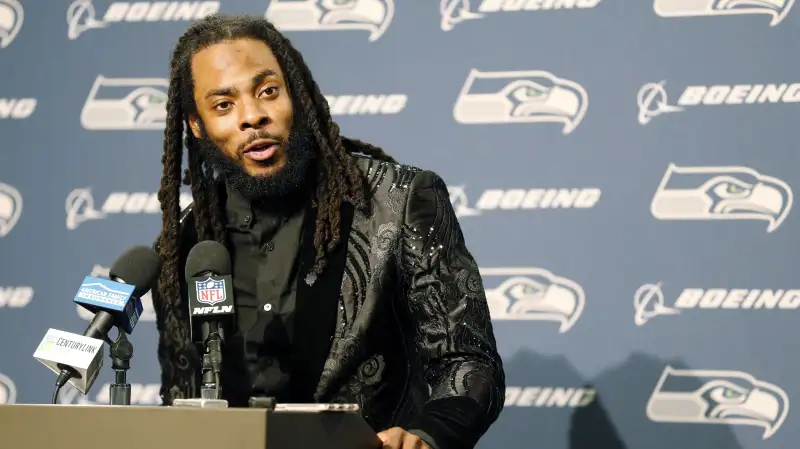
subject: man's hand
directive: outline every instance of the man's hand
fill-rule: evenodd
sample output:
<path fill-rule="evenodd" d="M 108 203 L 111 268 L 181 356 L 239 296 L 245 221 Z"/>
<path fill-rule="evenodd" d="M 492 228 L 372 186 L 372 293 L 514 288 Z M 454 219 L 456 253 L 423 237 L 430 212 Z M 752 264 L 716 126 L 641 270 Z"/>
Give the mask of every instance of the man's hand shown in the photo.
<path fill-rule="evenodd" d="M 418 436 L 407 432 L 403 429 L 399 427 L 394 427 L 377 434 L 383 443 L 383 449 L 432 449 L 428 445 L 421 440 Z"/>

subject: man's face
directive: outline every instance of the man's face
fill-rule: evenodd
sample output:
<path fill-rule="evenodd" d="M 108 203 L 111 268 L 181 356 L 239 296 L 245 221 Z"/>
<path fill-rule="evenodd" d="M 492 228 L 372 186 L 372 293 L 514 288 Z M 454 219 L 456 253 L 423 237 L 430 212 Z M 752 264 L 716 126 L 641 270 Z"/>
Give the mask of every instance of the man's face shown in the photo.
<path fill-rule="evenodd" d="M 194 84 L 194 98 L 198 114 L 190 118 L 192 133 L 198 140 L 207 139 L 222 151 L 229 160 L 235 163 L 249 176 L 266 180 L 282 170 L 287 163 L 287 154 L 294 116 L 291 98 L 287 83 L 276 58 L 268 46 L 261 41 L 250 39 L 237 39 L 212 45 L 197 52 L 192 58 L 191 67 Z"/>

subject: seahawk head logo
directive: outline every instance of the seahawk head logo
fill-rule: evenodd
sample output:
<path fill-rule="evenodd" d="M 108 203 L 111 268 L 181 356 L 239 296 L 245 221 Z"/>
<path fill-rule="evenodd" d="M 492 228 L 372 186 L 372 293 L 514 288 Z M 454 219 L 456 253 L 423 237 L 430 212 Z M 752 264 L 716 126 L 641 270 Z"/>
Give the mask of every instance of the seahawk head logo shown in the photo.
<path fill-rule="evenodd" d="M 13 381 L 7 376 L 1 373 L 0 374 L 0 404 L 14 404 L 16 401 L 17 392 L 16 387 Z"/>
<path fill-rule="evenodd" d="M 454 106 L 454 117 L 457 122 L 464 124 L 535 123 L 551 122 L 563 124 L 563 134 L 570 134 L 582 120 L 588 107 L 588 95 L 585 89 L 575 82 L 558 77 L 548 72 L 539 70 L 523 71 L 482 72 L 472 68 Z"/>
<path fill-rule="evenodd" d="M 81 123 L 84 128 L 92 130 L 145 130 L 164 129 L 166 118 L 166 105 L 168 80 L 161 78 L 110 78 L 99 74 L 95 80 L 81 112 Z"/>
<path fill-rule="evenodd" d="M 585 294 L 580 285 L 568 279 L 557 276 L 547 270 L 536 268 L 489 268 L 481 270 L 481 275 L 486 285 L 486 295 L 492 320 L 526 320 L 549 321 L 560 323 L 559 332 L 564 333 L 572 327 L 581 315 L 585 301 Z"/>
<path fill-rule="evenodd" d="M 664 0 L 654 0 L 654 10 L 658 16 L 667 18 L 680 17 L 732 15 L 753 14 L 763 14 L 773 16 L 769 26 L 774 26 L 780 23 L 786 16 L 790 10 L 795 0 L 702 0 L 686 1 Z"/>
<path fill-rule="evenodd" d="M 20 192 L 15 188 L 7 184 L 0 183 L 0 237 L 5 237 L 14 228 L 20 217 L 22 212 L 22 207 L 23 201 Z"/>
<path fill-rule="evenodd" d="M 720 370 L 679 370 L 667 365 L 645 407 L 648 418 L 655 422 L 676 423 L 721 424 L 755 426 L 764 428 L 763 439 L 771 437 L 783 424 L 789 409 L 788 395 L 778 386 L 758 380 L 748 373 L 738 371 Z"/>
<path fill-rule="evenodd" d="M 383 35 L 391 22 L 394 12 L 394 0 L 306 0 L 302 1 L 290 0 L 271 0 L 265 15 L 266 19 L 273 23 L 280 31 L 317 31 L 340 30 L 365 30 L 370 32 L 369 41 L 374 42 Z"/>
<path fill-rule="evenodd" d="M 0 0 L 0 49 L 8 46 L 13 41 L 20 29 L 23 23 L 24 13 L 22 6 L 17 0 Z"/>
<path fill-rule="evenodd" d="M 789 185 L 782 180 L 761 174 L 750 168 L 741 166 L 707 167 L 681 167 L 670 163 L 651 203 L 651 213 L 660 220 L 763 220 L 768 222 L 767 232 L 771 232 L 778 228 L 786 218 L 792 206 L 793 194 Z"/>

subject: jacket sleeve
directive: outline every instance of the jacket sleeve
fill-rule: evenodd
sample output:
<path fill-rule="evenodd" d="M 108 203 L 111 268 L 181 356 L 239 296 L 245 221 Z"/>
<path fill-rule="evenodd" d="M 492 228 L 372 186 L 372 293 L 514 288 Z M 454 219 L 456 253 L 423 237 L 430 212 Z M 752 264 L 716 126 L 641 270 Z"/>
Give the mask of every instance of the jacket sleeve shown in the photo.
<path fill-rule="evenodd" d="M 402 261 L 403 280 L 408 293 L 408 312 L 413 325 L 414 345 L 431 389 L 431 397 L 407 430 L 419 436 L 435 449 L 472 449 L 502 411 L 505 391 L 505 376 L 501 359 L 498 353 L 482 281 L 477 264 L 468 250 L 443 180 L 433 172 L 421 171 L 411 182 L 404 218 Z"/>

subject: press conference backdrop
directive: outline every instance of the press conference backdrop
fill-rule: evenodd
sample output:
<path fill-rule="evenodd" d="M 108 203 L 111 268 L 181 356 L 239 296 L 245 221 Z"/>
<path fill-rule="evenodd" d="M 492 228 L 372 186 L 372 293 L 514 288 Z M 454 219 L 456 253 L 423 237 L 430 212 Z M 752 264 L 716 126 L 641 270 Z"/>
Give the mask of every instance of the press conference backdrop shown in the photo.
<path fill-rule="evenodd" d="M 481 443 L 480 448 L 705 448 L 788 449 L 800 439 L 793 401 L 800 401 L 800 354 L 795 327 L 800 303 L 797 234 L 800 223 L 793 212 L 793 190 L 800 182 L 796 141 L 800 116 L 799 11 L 792 0 L 393 0 L 110 2 L 106 0 L 35 2 L 0 0 L 0 255 L 0 403 L 47 403 L 55 376 L 31 356 L 48 327 L 81 333 L 90 318 L 70 301 L 85 275 L 106 275 L 115 258 L 133 244 L 151 244 L 160 228 L 158 191 L 169 57 L 173 43 L 191 21 L 215 12 L 265 14 L 302 50 L 345 134 L 380 145 L 402 161 L 436 171 L 446 180 L 470 250 L 480 264 L 507 378 L 505 410 Z M 160 404 L 154 315 L 147 297 L 144 315 L 133 336 L 133 404 Z M 111 376 L 108 359 L 105 370 L 87 397 L 66 388 L 63 403 L 107 403 Z"/>

